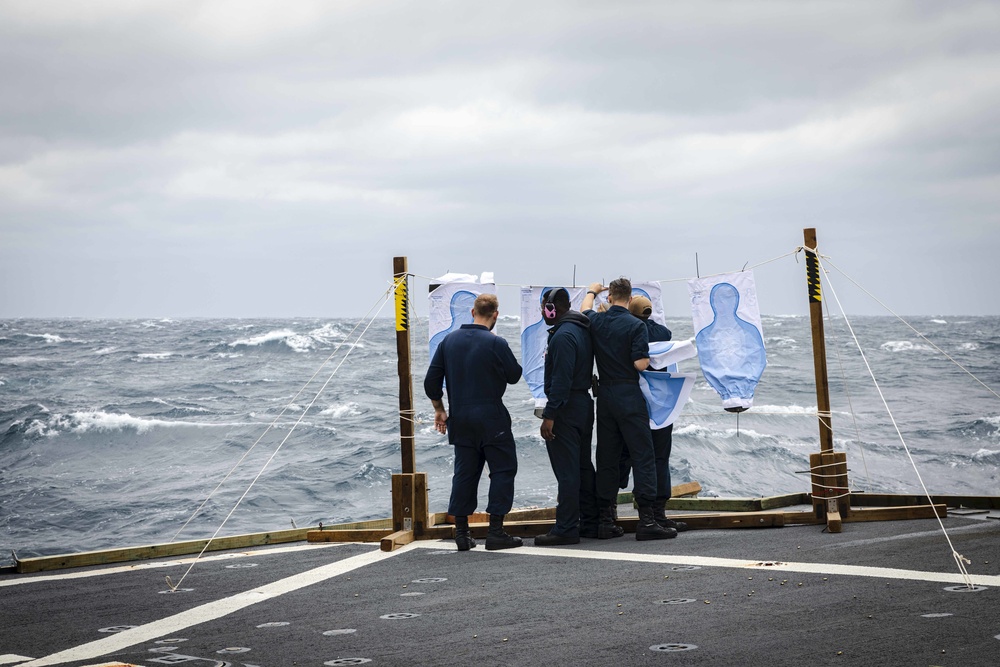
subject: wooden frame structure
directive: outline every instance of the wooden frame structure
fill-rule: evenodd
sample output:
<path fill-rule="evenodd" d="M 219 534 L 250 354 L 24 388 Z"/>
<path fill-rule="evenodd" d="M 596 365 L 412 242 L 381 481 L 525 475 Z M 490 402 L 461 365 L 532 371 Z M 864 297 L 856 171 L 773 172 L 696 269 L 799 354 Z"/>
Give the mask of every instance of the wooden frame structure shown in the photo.
<path fill-rule="evenodd" d="M 941 496 L 932 498 L 932 503 L 919 496 L 850 493 L 846 453 L 834 450 L 826 358 L 821 281 L 815 228 L 806 228 L 804 238 L 819 422 L 820 451 L 810 455 L 811 492 L 764 498 L 734 499 L 692 499 L 702 487 L 696 482 L 674 487 L 667 509 L 701 511 L 676 516 L 695 528 L 753 528 L 803 524 L 825 525 L 830 533 L 840 533 L 843 523 L 903 519 L 921 519 L 947 515 L 947 507 L 972 507 L 1000 510 L 1000 498 Z M 426 473 L 415 472 L 412 384 L 410 349 L 407 257 L 395 257 L 392 265 L 395 290 L 402 473 L 392 475 L 392 510 L 391 529 L 350 528 L 308 531 L 308 541 L 380 541 L 382 550 L 389 551 L 418 539 L 454 538 L 453 516 L 429 511 Z M 548 532 L 555 520 L 555 508 L 514 510 L 505 519 L 505 530 L 514 535 L 529 537 Z M 483 537 L 488 527 L 489 515 L 475 514 L 469 517 L 472 536 Z M 634 532 L 637 517 L 621 517 L 617 523 L 628 532 Z M 631 494 L 619 494 L 619 504 L 632 502 Z M 795 505 L 811 505 L 812 511 L 786 509 Z"/>

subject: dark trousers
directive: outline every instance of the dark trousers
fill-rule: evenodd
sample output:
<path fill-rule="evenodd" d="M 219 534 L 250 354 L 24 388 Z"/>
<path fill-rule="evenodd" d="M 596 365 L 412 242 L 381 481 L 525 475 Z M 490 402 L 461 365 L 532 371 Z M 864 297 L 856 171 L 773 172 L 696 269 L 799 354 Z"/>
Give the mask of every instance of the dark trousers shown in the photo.
<path fill-rule="evenodd" d="M 467 516 L 474 512 L 478 503 L 478 488 L 484 466 L 488 463 L 490 483 L 488 503 L 486 509 L 489 514 L 506 515 L 512 508 L 514 493 L 514 480 L 517 470 L 516 448 L 510 425 L 510 418 L 504 408 L 503 414 L 485 418 L 448 418 L 449 439 L 455 446 L 455 462 L 448 513 L 454 516 Z"/>
<path fill-rule="evenodd" d="M 591 455 L 591 444 L 594 422 L 594 408 L 592 399 L 585 393 L 572 393 L 567 404 L 560 408 L 558 418 L 554 420 L 553 433 L 554 439 L 546 442 L 550 462 L 558 483 L 558 492 L 555 524 L 550 532 L 556 535 L 578 537 L 581 529 L 596 529 L 598 512 L 595 494 L 595 472 Z"/>
<path fill-rule="evenodd" d="M 611 384 L 599 386 L 597 406 L 597 430 L 596 472 L 598 505 L 603 508 L 614 502 L 618 493 L 620 472 L 619 467 L 622 451 L 626 450 L 632 462 L 635 483 L 634 490 L 635 500 L 640 505 L 653 505 L 657 495 L 657 480 L 652 439 L 647 408 L 638 384 Z"/>
<path fill-rule="evenodd" d="M 673 423 L 661 429 L 651 430 L 657 479 L 657 503 L 664 502 L 670 499 L 672 491 L 672 485 L 670 473 L 669 462 L 672 446 L 672 433 Z M 623 449 L 619 467 L 619 489 L 627 488 L 632 465 L 632 461 L 627 451 Z"/>

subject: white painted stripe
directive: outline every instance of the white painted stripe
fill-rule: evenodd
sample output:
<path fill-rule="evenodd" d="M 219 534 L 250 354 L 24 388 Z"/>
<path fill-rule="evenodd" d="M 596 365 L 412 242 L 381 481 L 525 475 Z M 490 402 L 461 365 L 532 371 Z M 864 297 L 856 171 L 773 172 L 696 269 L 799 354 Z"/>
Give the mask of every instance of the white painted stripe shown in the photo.
<path fill-rule="evenodd" d="M 83 571 L 65 571 L 55 574 L 39 575 L 24 575 L 24 577 L 7 581 L 0 580 L 0 587 L 30 584 L 50 581 L 83 578 L 134 571 L 187 565 L 196 560 L 200 562 L 209 562 L 239 558 L 268 556 L 298 551 L 327 548 L 338 546 L 349 543 L 322 543 L 318 544 L 299 544 L 294 546 L 256 549 L 251 551 L 229 552 L 207 556 L 202 556 L 199 560 L 195 555 L 189 558 L 132 563 L 133 564 Z"/>
<path fill-rule="evenodd" d="M 23 662 L 31 659 L 31 658 L 23 656 L 12 654 L 5 654 L 0 656 L 0 665 L 15 664 L 13 663 Z"/>
<path fill-rule="evenodd" d="M 241 593 L 204 604 L 186 611 L 85 644 L 25 663 L 18 667 L 41 667 L 60 664 L 71 661 L 91 659 L 159 638 L 177 633 L 190 627 L 217 619 L 257 603 L 266 601 L 394 556 L 409 550 L 408 545 L 391 552 L 383 552 L 378 549 L 317 568 Z"/>
<path fill-rule="evenodd" d="M 493 552 L 509 555 L 554 556 L 565 558 L 651 563 L 675 565 L 695 565 L 705 567 L 720 567 L 772 571 L 871 577 L 889 579 L 897 579 L 955 584 L 965 584 L 965 580 L 960 573 L 942 573 L 879 567 L 817 563 L 783 562 L 765 558 L 758 560 L 737 559 L 701 556 L 658 554 L 633 554 L 620 552 L 598 551 L 564 548 L 524 546 L 520 548 Z M 974 584 L 985 586 L 1000 586 L 1000 576 L 990 575 L 970 575 Z M 452 540 L 441 540 L 434 542 L 425 541 L 412 543 L 419 548 L 431 548 L 440 549 L 444 545 L 454 545 Z M 474 548 L 470 553 L 488 553 Z M 776 563 L 769 566 L 760 565 L 766 562 Z"/>

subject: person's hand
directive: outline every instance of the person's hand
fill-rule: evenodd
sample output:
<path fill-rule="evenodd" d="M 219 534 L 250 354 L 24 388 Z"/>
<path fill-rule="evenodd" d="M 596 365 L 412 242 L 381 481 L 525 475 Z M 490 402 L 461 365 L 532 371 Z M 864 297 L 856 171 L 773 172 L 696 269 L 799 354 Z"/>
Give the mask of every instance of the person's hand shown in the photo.
<path fill-rule="evenodd" d="M 588 287 L 588 291 L 592 291 L 596 294 L 600 294 L 602 292 L 606 289 L 600 282 L 595 282 Z"/>
<path fill-rule="evenodd" d="M 540 434 L 544 441 L 549 441 L 554 440 L 555 437 L 553 432 L 554 424 L 554 420 L 550 419 L 543 419 L 540 429 Z"/>
<path fill-rule="evenodd" d="M 435 410 L 435 427 L 438 432 L 445 435 L 447 431 L 447 411 L 443 410 Z"/>

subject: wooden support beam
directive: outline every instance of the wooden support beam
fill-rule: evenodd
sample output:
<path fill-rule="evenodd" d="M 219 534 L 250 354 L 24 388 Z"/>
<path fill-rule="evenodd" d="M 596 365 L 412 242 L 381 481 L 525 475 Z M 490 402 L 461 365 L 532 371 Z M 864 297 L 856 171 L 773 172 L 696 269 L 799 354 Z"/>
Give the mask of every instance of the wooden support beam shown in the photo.
<path fill-rule="evenodd" d="M 675 515 L 670 518 L 683 521 L 693 528 L 703 529 L 760 528 L 781 527 L 785 525 L 784 514 L 780 512 L 742 512 L 729 514 L 691 514 Z M 616 523 L 626 531 L 634 533 L 638 522 L 638 517 L 620 517 Z"/>
<path fill-rule="evenodd" d="M 19 559 L 16 566 L 17 573 L 29 573 L 88 566 L 199 554 L 206 546 L 207 540 L 198 540 L 66 554 Z M 305 528 L 239 535 L 215 538 L 208 546 L 206 551 L 220 551 L 301 541 L 305 540 L 308 532 L 317 528 Z"/>
<path fill-rule="evenodd" d="M 842 521 L 840 513 L 838 510 L 828 510 L 826 516 L 827 530 L 831 533 L 838 533 L 842 532 Z"/>
<path fill-rule="evenodd" d="M 678 498 L 695 496 L 703 490 L 700 483 L 696 481 L 692 481 L 672 486 L 671 491 L 671 498 Z"/>
<path fill-rule="evenodd" d="M 390 552 L 401 546 L 408 544 L 414 541 L 415 537 L 413 530 L 402 530 L 390 534 L 381 538 L 380 547 L 381 551 Z"/>
<path fill-rule="evenodd" d="M 845 522 L 881 521 L 890 520 L 925 519 L 947 516 L 947 506 L 942 504 L 926 505 L 855 509 L 850 516 L 843 518 Z"/>
<path fill-rule="evenodd" d="M 413 527 L 416 537 L 421 537 L 430 524 L 429 519 L 429 511 L 427 473 L 423 472 L 413 473 Z"/>
<path fill-rule="evenodd" d="M 392 519 L 394 531 L 413 530 L 414 514 L 414 473 L 402 473 L 400 474 L 392 474 Z"/>
<path fill-rule="evenodd" d="M 852 493 L 852 505 L 855 507 L 924 505 L 929 504 L 926 496 L 901 494 Z M 944 495 L 931 495 L 931 501 L 935 504 L 944 504 L 951 508 L 957 508 L 961 507 L 990 510 L 995 509 L 1000 509 L 1000 496 L 966 496 Z"/>
<path fill-rule="evenodd" d="M 306 540 L 311 543 L 315 543 L 332 542 L 336 543 L 351 542 L 376 542 L 382 540 L 385 536 L 390 534 L 393 530 L 386 528 L 381 529 L 355 529 L 333 530 L 317 530 L 309 531 L 306 536 Z"/>
<path fill-rule="evenodd" d="M 806 493 L 797 493 L 795 494 L 788 494 L 761 498 L 760 506 L 762 510 L 774 509 L 781 507 L 787 507 L 793 505 L 806 505 L 810 503 L 809 495 Z"/>

